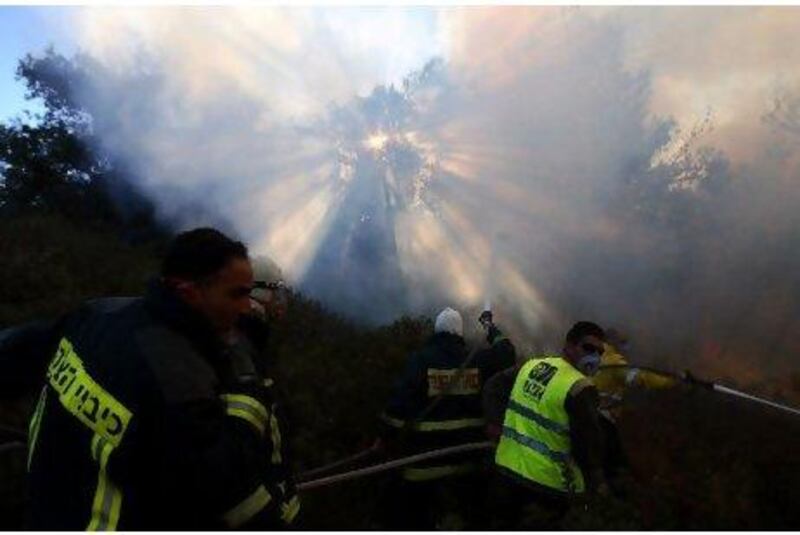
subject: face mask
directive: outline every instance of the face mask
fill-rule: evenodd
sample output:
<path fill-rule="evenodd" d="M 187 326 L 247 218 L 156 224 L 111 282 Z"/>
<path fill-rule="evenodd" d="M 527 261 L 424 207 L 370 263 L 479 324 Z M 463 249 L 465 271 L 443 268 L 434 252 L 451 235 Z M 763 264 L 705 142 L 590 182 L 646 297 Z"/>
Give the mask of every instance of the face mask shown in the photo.
<path fill-rule="evenodd" d="M 586 355 L 581 358 L 577 363 L 577 367 L 580 371 L 586 375 L 592 376 L 596 374 L 599 368 L 601 362 L 601 358 L 598 353 L 594 352 Z"/>

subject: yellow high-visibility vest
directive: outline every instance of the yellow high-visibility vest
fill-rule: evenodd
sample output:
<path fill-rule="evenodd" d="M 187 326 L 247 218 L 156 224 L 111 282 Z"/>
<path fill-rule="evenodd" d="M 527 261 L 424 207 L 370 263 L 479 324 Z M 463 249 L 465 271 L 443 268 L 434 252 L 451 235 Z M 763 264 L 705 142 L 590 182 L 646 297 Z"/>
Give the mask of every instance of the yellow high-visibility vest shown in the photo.
<path fill-rule="evenodd" d="M 502 434 L 496 452 L 495 463 L 523 478 L 556 490 L 569 493 L 582 493 L 585 489 L 583 474 L 571 455 L 570 422 L 565 407 L 567 395 L 575 384 L 581 381 L 588 381 L 586 377 L 558 355 L 529 360 L 518 372 L 505 414 Z"/>

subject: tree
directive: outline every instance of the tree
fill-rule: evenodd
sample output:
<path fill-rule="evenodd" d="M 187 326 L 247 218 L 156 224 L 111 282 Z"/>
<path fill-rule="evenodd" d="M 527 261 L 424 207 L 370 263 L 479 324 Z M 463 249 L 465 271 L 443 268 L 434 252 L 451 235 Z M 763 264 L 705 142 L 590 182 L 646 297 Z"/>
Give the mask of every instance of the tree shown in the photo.
<path fill-rule="evenodd" d="M 49 48 L 40 58 L 29 55 L 19 61 L 16 78 L 25 82 L 27 89 L 26 99 L 42 99 L 45 112 L 34 116 L 31 122 L 24 122 L 18 118 L 0 125 L 0 214 L 11 215 L 25 212 L 56 213 L 84 223 L 102 223 L 129 232 L 134 229 L 138 237 L 155 237 L 161 234 L 155 221 L 153 205 L 133 187 L 122 166 L 118 165 L 101 149 L 92 128 L 93 118 L 79 103 L 79 92 L 87 77 L 88 58 L 80 56 L 68 59 Z M 114 200 L 124 196 L 125 207 Z"/>

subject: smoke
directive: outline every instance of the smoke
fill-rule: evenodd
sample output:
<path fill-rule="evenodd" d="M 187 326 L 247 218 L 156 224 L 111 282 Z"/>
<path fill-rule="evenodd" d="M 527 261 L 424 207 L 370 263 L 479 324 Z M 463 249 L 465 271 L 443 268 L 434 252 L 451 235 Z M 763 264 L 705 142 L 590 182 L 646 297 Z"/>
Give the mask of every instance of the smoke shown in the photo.
<path fill-rule="evenodd" d="M 524 350 L 555 348 L 572 320 L 590 319 L 628 331 L 640 358 L 748 380 L 787 370 L 800 345 L 800 270 L 799 253 L 800 87 L 799 10 L 792 8 L 522 8 L 324 10 L 255 8 L 83 9 L 74 17 L 90 75 L 80 95 L 107 150 L 135 171 L 139 186 L 158 202 L 162 217 L 180 227 L 212 223 L 235 230 L 258 253 L 274 258 L 291 281 L 342 313 L 372 323 L 453 305 L 474 315 L 488 299 Z"/>

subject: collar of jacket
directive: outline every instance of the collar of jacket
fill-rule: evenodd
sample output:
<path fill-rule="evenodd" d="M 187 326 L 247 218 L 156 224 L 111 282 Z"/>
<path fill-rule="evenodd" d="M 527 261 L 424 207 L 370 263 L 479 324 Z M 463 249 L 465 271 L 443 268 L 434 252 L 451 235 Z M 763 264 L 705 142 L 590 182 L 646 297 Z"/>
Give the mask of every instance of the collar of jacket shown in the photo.
<path fill-rule="evenodd" d="M 463 337 L 447 332 L 440 332 L 438 333 L 434 333 L 428 340 L 428 344 L 435 346 L 449 354 L 463 354 L 466 348 L 466 344 Z"/>
<path fill-rule="evenodd" d="M 156 277 L 149 282 L 145 298 L 145 305 L 150 312 L 169 327 L 187 337 L 200 353 L 216 361 L 224 351 L 225 347 L 223 340 L 217 335 L 211 323 L 201 314 L 193 309 L 178 297 L 176 293 Z"/>

